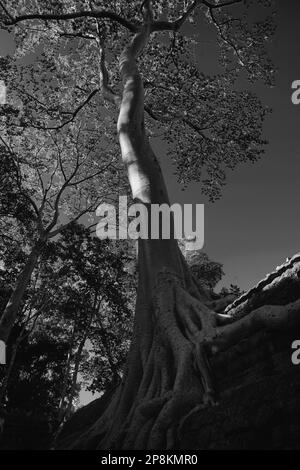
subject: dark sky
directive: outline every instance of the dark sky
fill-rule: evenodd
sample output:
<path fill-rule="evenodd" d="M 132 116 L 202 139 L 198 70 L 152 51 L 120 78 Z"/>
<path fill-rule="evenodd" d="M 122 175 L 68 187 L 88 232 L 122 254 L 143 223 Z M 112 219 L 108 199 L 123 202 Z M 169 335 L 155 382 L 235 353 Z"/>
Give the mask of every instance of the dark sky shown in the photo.
<path fill-rule="evenodd" d="M 253 165 L 242 165 L 228 175 L 228 181 L 221 200 L 211 205 L 201 196 L 199 184 L 193 184 L 183 193 L 173 176 L 169 165 L 164 165 L 168 173 L 168 186 L 172 201 L 180 200 L 184 203 L 205 203 L 205 243 L 204 250 L 211 258 L 224 264 L 225 277 L 220 285 L 238 284 L 242 289 L 248 289 L 259 281 L 269 272 L 284 262 L 286 258 L 300 252 L 300 218 L 299 214 L 300 184 L 300 106 L 293 105 L 291 99 L 292 90 L 291 85 L 294 80 L 300 80 L 300 0 L 278 0 L 277 32 L 270 50 L 271 56 L 278 70 L 275 89 L 267 89 L 262 86 L 255 86 L 254 91 L 262 98 L 264 102 L 273 108 L 273 112 L 267 119 L 264 132 L 269 143 L 266 154 L 261 161 Z M 209 44 L 204 43 L 198 53 L 203 55 L 204 63 L 209 53 Z"/>
<path fill-rule="evenodd" d="M 278 70 L 276 88 L 268 89 L 262 86 L 256 86 L 255 90 L 267 105 L 273 107 L 273 114 L 268 117 L 265 127 L 265 135 L 269 142 L 266 155 L 260 162 L 253 165 L 243 165 L 228 174 L 228 183 L 224 190 L 222 200 L 210 205 L 201 195 L 199 183 L 191 185 L 183 193 L 172 174 L 172 168 L 165 158 L 161 158 L 166 174 L 171 200 L 186 203 L 205 203 L 205 244 L 204 249 L 212 259 L 223 263 L 226 275 L 221 285 L 237 284 L 244 289 L 249 288 L 290 256 L 300 251 L 299 241 L 300 223 L 298 204 L 300 192 L 299 182 L 300 174 L 300 157 L 299 153 L 300 139 L 300 106 L 293 105 L 291 101 L 291 85 L 294 80 L 300 80 L 300 27 L 300 0 L 278 0 L 278 29 L 270 52 Z M 197 51 L 199 61 L 208 64 L 215 52 L 213 43 L 204 40 Z M 13 42 L 4 34 L 0 34 L 0 53 L 12 52 Z"/>

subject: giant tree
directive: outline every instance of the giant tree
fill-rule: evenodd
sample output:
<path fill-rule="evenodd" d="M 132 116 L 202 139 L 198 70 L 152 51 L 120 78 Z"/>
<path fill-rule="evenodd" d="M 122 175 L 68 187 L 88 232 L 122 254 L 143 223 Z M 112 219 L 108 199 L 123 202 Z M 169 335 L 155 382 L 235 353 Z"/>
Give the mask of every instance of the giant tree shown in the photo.
<path fill-rule="evenodd" d="M 25 292 L 38 260 L 47 242 L 58 236 L 64 228 L 74 221 L 88 219 L 92 223 L 95 210 L 102 200 L 112 196 L 119 181 L 118 166 L 113 145 L 108 149 L 104 139 L 95 143 L 95 123 L 91 120 L 77 124 L 71 123 L 58 134 L 51 133 L 51 129 L 41 128 L 30 120 L 31 112 L 28 108 L 26 101 L 19 102 L 20 96 L 11 98 L 16 108 L 20 107 L 18 114 L 6 113 L 0 124 L 1 180 L 0 185 L 1 237 L 9 243 L 11 234 L 21 242 L 27 255 L 0 321 L 0 339 L 7 341 Z M 15 69 L 14 76 L 16 88 L 18 83 L 17 73 Z M 25 91 L 21 89 L 20 95 Z M 101 153 L 103 158 L 98 158 Z"/>
<path fill-rule="evenodd" d="M 226 170 L 235 168 L 239 162 L 255 162 L 263 152 L 262 124 L 267 111 L 251 91 L 240 89 L 244 79 L 264 81 L 268 85 L 273 83 L 273 67 L 264 49 L 274 30 L 271 16 L 261 19 L 271 1 L 257 2 L 263 12 L 251 11 L 252 0 L 195 0 L 190 2 L 153 0 L 126 2 L 97 1 L 39 2 L 38 12 L 35 3 L 20 1 L 3 9 L 3 20 L 7 27 L 14 27 L 16 36 L 22 38 L 24 48 L 29 43 L 34 47 L 32 39 L 44 50 L 55 50 L 69 73 L 67 77 L 59 77 L 65 84 L 68 98 L 76 101 L 71 118 L 78 119 L 78 97 L 76 85 L 76 74 L 86 97 L 81 103 L 93 101 L 106 110 L 99 124 L 99 139 L 112 128 L 114 109 L 117 114 L 116 131 L 133 198 L 148 209 L 153 204 L 170 204 L 165 183 L 152 143 L 157 132 L 168 144 L 168 151 L 175 162 L 179 179 L 184 185 L 193 179 L 201 183 L 202 191 L 212 200 L 218 198 L 225 182 Z M 208 361 L 209 354 L 262 322 L 276 321 L 269 310 L 237 321 L 213 311 L 208 293 L 196 284 L 179 249 L 171 226 L 171 239 L 140 239 L 138 245 L 139 280 L 133 338 L 122 382 L 114 394 L 108 407 L 87 431 L 65 442 L 71 448 L 173 448 L 178 438 L 177 431 L 184 416 L 197 405 L 215 403 L 214 388 Z M 210 77 L 203 72 L 204 65 L 195 63 L 195 51 L 205 28 L 217 43 L 223 71 Z M 51 114 L 51 99 L 41 102 Z M 39 92 L 36 83 L 33 92 Z"/>

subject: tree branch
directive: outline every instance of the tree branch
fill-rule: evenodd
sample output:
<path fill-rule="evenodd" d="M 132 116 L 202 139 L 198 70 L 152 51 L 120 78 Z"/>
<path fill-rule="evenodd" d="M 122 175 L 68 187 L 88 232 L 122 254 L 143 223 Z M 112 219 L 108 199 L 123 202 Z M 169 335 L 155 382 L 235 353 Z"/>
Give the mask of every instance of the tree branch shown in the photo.
<path fill-rule="evenodd" d="M 55 230 L 52 230 L 54 231 L 48 233 L 47 238 L 47 239 L 51 239 L 55 237 L 57 235 L 63 230 L 69 226 L 73 223 L 77 221 L 83 216 L 88 213 L 94 211 L 99 204 L 100 198 L 97 199 L 99 200 L 97 200 L 89 206 L 87 207 L 79 213 L 78 214 L 78 215 L 68 222 L 62 225 Z"/>
<path fill-rule="evenodd" d="M 155 114 L 152 109 L 148 106 L 143 107 L 147 113 L 150 117 L 156 121 L 166 123 L 170 122 L 174 122 L 176 120 L 180 120 L 192 129 L 204 139 L 207 140 L 212 140 L 203 133 L 207 128 L 208 127 L 201 128 L 190 120 L 184 112 L 175 114 L 174 115 L 162 116 Z"/>
<path fill-rule="evenodd" d="M 158 21 L 152 23 L 151 32 L 158 31 L 172 31 L 177 32 L 191 15 L 195 10 L 198 6 L 202 4 L 206 6 L 210 9 L 218 9 L 231 6 L 236 5 L 243 2 L 245 0 L 232 0 L 227 2 L 216 4 L 212 4 L 205 0 L 195 0 L 187 9 L 183 14 L 183 15 L 176 20 L 172 22 L 166 21 Z"/>
<path fill-rule="evenodd" d="M 231 0 L 227 2 L 215 4 L 211 4 L 211 3 L 205 0 L 202 0 L 202 3 L 211 9 L 216 9 L 220 8 L 233 6 L 239 4 L 243 2 L 245 0 Z"/>
<path fill-rule="evenodd" d="M 152 26 L 151 31 L 163 31 L 168 30 L 177 32 L 196 8 L 201 2 L 200 0 L 195 0 L 187 9 L 183 14 L 183 15 L 173 22 L 165 21 L 158 21 L 153 23 Z"/>
<path fill-rule="evenodd" d="M 97 11 L 91 11 L 83 10 L 81 11 L 61 14 L 49 13 L 34 13 L 21 15 L 13 18 L 9 15 L 11 19 L 5 22 L 7 26 L 16 24 L 22 22 L 32 20 L 40 20 L 47 21 L 45 20 L 65 21 L 78 18 L 89 18 L 110 19 L 118 23 L 126 28 L 132 32 L 137 32 L 138 26 L 134 24 L 112 11 L 107 10 Z"/>
<path fill-rule="evenodd" d="M 105 60 L 105 51 L 104 40 L 99 39 L 99 51 L 100 57 L 99 66 L 100 84 L 100 88 L 102 92 L 103 98 L 111 102 L 119 107 L 121 102 L 121 98 L 113 91 L 109 84 L 109 76 Z"/>
<path fill-rule="evenodd" d="M 241 66 L 244 67 L 247 72 L 251 75 L 251 71 L 243 59 L 240 52 L 238 48 L 231 39 L 227 36 L 222 27 L 223 26 L 227 27 L 226 23 L 223 25 L 218 22 L 214 14 L 213 8 L 209 8 L 209 11 L 211 19 L 218 31 L 222 40 L 226 43 L 228 47 L 232 49 L 234 54 L 236 55 Z"/>
<path fill-rule="evenodd" d="M 93 97 L 94 95 L 98 93 L 99 89 L 94 89 L 89 95 L 71 114 L 70 112 L 71 116 L 70 119 L 69 119 L 58 126 L 54 127 L 48 127 L 45 129 L 50 130 L 59 130 L 61 129 L 68 124 L 72 122 L 73 122 L 77 115 L 86 104 L 88 104 Z"/>

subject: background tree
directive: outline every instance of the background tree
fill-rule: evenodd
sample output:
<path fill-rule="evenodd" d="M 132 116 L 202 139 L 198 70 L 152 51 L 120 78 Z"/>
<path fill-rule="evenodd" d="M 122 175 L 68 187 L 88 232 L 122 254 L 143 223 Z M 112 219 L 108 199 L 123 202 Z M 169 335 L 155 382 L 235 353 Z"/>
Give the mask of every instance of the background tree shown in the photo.
<path fill-rule="evenodd" d="M 55 135 L 44 129 L 38 129 L 22 123 L 23 116 L 19 114 L 12 123 L 10 114 L 2 123 L 0 151 L 2 155 L 1 165 L 3 170 L 1 181 L 1 201 L 3 237 L 9 237 L 12 232 L 15 238 L 19 233 L 26 247 L 27 257 L 0 321 L 0 337 L 6 341 L 17 316 L 19 307 L 39 257 L 46 242 L 58 236 L 62 230 L 72 222 L 79 220 L 94 213 L 104 194 L 106 199 L 113 198 L 116 185 L 120 183 L 113 148 L 105 151 L 101 144 L 96 146 L 93 135 L 93 124 L 89 121 L 88 126 L 71 124 L 66 132 Z M 97 156 L 103 152 L 103 157 L 100 164 Z M 113 184 L 109 187 L 108 182 Z"/>
<path fill-rule="evenodd" d="M 196 279 L 203 287 L 207 287 L 208 289 L 213 290 L 224 275 L 223 268 L 222 264 L 210 260 L 207 254 L 201 251 L 197 250 L 188 252 L 186 257 L 187 261 L 192 273 Z"/>
<path fill-rule="evenodd" d="M 112 246 L 112 242 L 102 241 L 92 236 L 89 230 L 76 224 L 72 224 L 63 230 L 60 238 L 55 242 L 48 242 L 41 254 L 40 260 L 28 287 L 19 311 L 18 320 L 15 324 L 8 342 L 7 368 L 1 369 L 0 384 L 1 404 L 9 415 L 16 412 L 31 415 L 33 420 L 39 417 L 54 432 L 74 411 L 78 404 L 79 392 L 88 385 L 93 392 L 101 393 L 107 384 L 120 377 L 128 348 L 132 322 L 132 305 L 135 287 L 133 276 L 129 276 L 127 270 L 131 257 L 126 241 L 120 246 Z M 9 272 L 12 286 L 17 275 L 17 260 L 6 257 L 1 272 L 1 304 L 3 312 L 6 298 L 10 295 Z M 14 269 L 6 267 L 9 260 Z M 91 375 L 85 376 L 87 368 Z"/>
<path fill-rule="evenodd" d="M 102 391 L 108 383 L 121 377 L 123 363 L 127 352 L 132 324 L 132 304 L 135 293 L 135 285 L 134 276 L 129 274 L 127 270 L 128 264 L 131 260 L 130 247 L 125 240 L 121 246 L 117 246 L 110 241 L 102 241 L 90 235 L 89 231 L 81 226 L 72 226 L 64 230 L 61 240 L 57 244 L 57 252 L 62 262 L 61 271 L 64 277 L 65 296 L 59 298 L 57 304 L 70 326 L 68 361 L 66 365 L 66 380 L 62 382 L 62 393 L 60 403 L 60 408 L 62 413 L 61 421 L 70 415 L 73 405 L 73 400 L 77 395 L 77 384 L 80 372 L 83 377 L 87 368 L 90 372 L 90 376 L 86 378 L 86 384 L 94 383 L 90 388 L 94 391 Z"/>

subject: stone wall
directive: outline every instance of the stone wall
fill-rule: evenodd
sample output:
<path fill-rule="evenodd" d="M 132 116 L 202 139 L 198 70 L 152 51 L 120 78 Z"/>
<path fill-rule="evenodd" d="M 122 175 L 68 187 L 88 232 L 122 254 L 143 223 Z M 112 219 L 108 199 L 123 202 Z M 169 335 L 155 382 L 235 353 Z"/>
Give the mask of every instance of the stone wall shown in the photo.
<path fill-rule="evenodd" d="M 300 320 L 299 326 L 286 332 L 259 332 L 212 358 L 210 362 L 214 373 L 219 396 L 219 405 L 196 410 L 187 417 L 181 427 L 178 448 L 189 449 L 300 449 L 300 366 L 293 365 L 291 359 L 292 352 L 291 345 L 295 339 L 300 339 Z"/>

